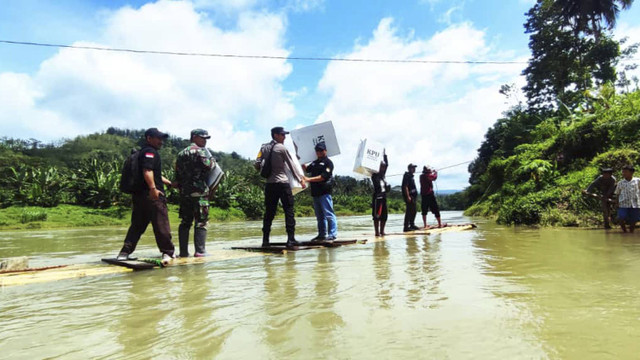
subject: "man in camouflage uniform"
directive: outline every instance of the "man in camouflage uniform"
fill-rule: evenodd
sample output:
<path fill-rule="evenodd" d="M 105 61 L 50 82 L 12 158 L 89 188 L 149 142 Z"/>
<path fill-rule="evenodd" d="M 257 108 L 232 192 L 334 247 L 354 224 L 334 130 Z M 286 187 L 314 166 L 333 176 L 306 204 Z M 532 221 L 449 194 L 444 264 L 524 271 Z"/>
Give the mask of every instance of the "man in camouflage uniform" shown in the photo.
<path fill-rule="evenodd" d="M 206 256 L 205 246 L 207 226 L 209 213 L 209 200 L 210 190 L 207 185 L 207 177 L 216 164 L 211 154 L 205 147 L 207 141 L 210 137 L 207 131 L 202 129 L 193 129 L 190 135 L 191 144 L 179 153 L 176 160 L 176 178 L 180 188 L 180 201 L 179 216 L 181 220 L 179 227 L 179 239 L 180 257 L 189 257 L 188 246 L 190 229 L 195 219 L 194 241 L 195 245 L 195 257 Z"/>

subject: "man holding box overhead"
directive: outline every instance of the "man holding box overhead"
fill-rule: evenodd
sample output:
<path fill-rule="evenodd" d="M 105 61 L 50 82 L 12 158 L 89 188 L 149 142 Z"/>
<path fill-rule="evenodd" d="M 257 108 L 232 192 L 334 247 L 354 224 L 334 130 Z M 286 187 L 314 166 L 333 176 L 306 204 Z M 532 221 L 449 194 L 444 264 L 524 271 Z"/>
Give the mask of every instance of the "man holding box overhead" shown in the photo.
<path fill-rule="evenodd" d="M 332 241 L 336 239 L 337 235 L 337 219 L 333 209 L 333 205 L 331 193 L 332 189 L 334 164 L 327 156 L 326 144 L 323 141 L 315 145 L 315 150 L 317 159 L 308 166 L 303 166 L 310 177 L 305 177 L 305 181 L 310 183 L 311 193 L 313 200 L 313 207 L 317 219 L 318 235 L 311 241 Z"/>
<path fill-rule="evenodd" d="M 283 127 L 275 127 L 271 129 L 272 142 L 263 145 L 254 164 L 256 169 L 260 171 L 261 175 L 267 178 L 265 189 L 265 212 L 263 220 L 263 236 L 262 247 L 269 247 L 269 239 L 272 222 L 276 213 L 278 202 L 281 201 L 285 216 L 285 223 L 288 239 L 286 245 L 288 247 L 294 247 L 299 245 L 295 238 L 294 198 L 292 192 L 290 183 L 284 168 L 288 167 L 293 175 L 303 188 L 306 188 L 304 176 L 301 172 L 298 166 L 294 166 L 292 158 L 284 143 L 286 136 L 289 132 L 285 131 Z"/>

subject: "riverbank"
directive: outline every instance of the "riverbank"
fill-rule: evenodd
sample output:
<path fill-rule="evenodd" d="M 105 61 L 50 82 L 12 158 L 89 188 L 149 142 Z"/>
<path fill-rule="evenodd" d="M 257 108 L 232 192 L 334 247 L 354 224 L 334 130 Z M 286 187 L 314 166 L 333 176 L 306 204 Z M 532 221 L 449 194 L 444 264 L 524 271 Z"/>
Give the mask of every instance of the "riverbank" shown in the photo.
<path fill-rule="evenodd" d="M 129 226 L 131 209 L 127 207 L 112 207 L 105 209 L 98 209 L 74 205 L 63 204 L 58 206 L 49 208 L 29 206 L 25 207 L 11 207 L 0 210 L 0 231 L 5 230 L 59 229 L 64 228 L 74 228 L 108 226 Z M 210 217 L 213 222 L 245 220 L 245 215 L 240 210 L 232 208 L 227 210 L 216 208 L 211 208 Z M 180 221 L 178 217 L 178 206 L 169 204 L 169 214 L 170 222 L 177 225 Z"/>
<path fill-rule="evenodd" d="M 131 210 L 129 207 L 115 206 L 105 209 L 99 209 L 75 205 L 64 204 L 49 208 L 33 206 L 20 207 L 16 206 L 0 209 L 0 231 L 15 230 L 56 229 L 113 226 L 129 226 Z M 233 208 L 225 209 L 210 207 L 210 222 L 221 222 L 251 220 L 239 209 Z M 336 206 L 336 215 L 343 216 L 365 215 L 369 214 L 371 210 L 360 211 Z M 171 225 L 177 226 L 180 221 L 178 214 L 179 205 L 168 204 Z M 312 206 L 302 205 L 296 207 L 296 217 L 314 217 Z M 389 213 L 401 213 L 397 209 Z M 280 208 L 277 217 L 282 217 Z"/>

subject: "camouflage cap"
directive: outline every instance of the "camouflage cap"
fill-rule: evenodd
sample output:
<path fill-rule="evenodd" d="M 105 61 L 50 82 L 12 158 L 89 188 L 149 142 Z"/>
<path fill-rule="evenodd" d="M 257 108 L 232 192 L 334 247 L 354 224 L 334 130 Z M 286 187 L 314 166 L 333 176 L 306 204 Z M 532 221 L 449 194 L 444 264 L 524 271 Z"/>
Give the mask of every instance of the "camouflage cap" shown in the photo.
<path fill-rule="evenodd" d="M 191 137 L 196 136 L 198 136 L 205 139 L 209 139 L 211 137 L 206 130 L 202 129 L 195 129 L 191 131 Z"/>

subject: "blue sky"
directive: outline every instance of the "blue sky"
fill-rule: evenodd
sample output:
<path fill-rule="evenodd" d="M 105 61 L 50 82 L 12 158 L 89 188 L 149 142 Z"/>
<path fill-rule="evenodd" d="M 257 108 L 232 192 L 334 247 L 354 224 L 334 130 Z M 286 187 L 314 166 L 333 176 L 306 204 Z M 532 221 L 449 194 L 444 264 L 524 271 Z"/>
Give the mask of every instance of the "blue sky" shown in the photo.
<path fill-rule="evenodd" d="M 253 156 L 269 128 L 279 124 L 292 128 L 329 120 L 334 123 L 343 153 L 335 159 L 338 174 L 350 175 L 359 139 L 368 138 L 385 144 L 391 157 L 393 172 L 402 172 L 408 162 L 442 167 L 472 159 L 485 131 L 509 105 L 497 91 L 502 83 L 522 84 L 520 73 L 524 65 L 490 65 L 366 64 L 269 60 L 187 59 L 156 55 L 113 54 L 0 44 L 0 132 L 3 136 L 51 140 L 104 130 L 110 126 L 137 128 L 157 126 L 184 137 L 192 127 L 205 127 L 215 134 L 211 146 L 222 151 L 237 151 L 248 157 Z M 404 1 L 267 0 L 124 1 L 65 1 L 0 0 L 0 39 L 9 40 L 161 50 L 325 57 L 349 57 L 448 60 L 497 60 L 526 61 L 528 37 L 523 32 L 524 13 L 534 4 L 532 0 L 426 0 Z M 620 16 L 617 33 L 640 41 L 640 7 L 635 6 Z M 468 176 L 464 166 L 441 173 L 440 188 L 457 189 L 464 187 Z"/>

